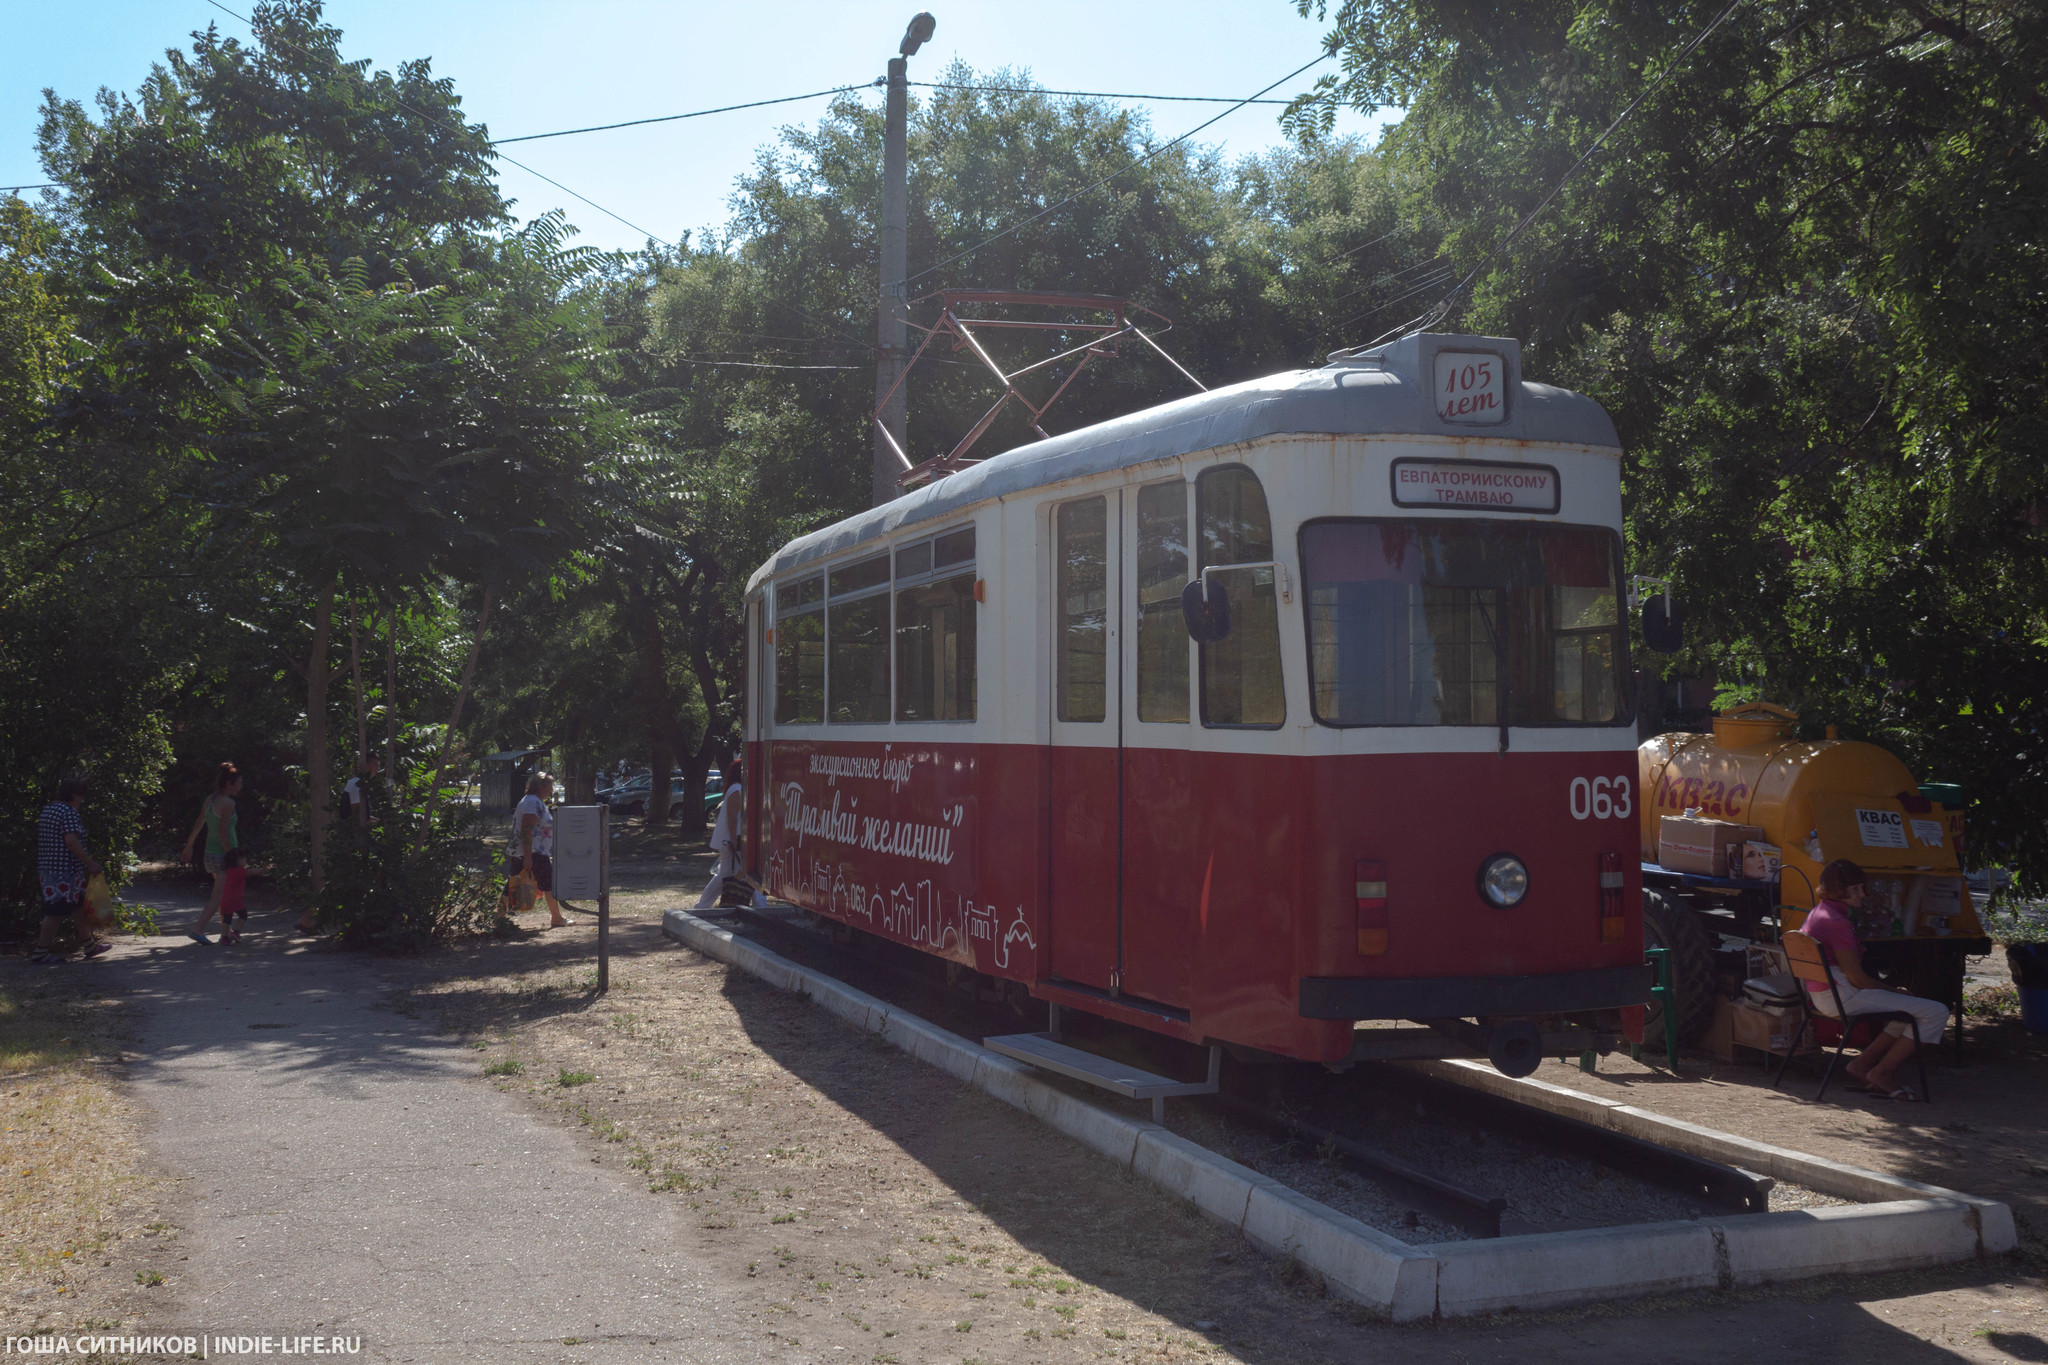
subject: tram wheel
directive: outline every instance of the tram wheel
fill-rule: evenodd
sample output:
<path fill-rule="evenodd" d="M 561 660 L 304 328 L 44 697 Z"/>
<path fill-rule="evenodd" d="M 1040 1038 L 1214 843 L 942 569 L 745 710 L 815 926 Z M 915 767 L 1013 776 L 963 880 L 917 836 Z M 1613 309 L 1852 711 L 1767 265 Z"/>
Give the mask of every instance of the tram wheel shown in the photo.
<path fill-rule="evenodd" d="M 1714 979 L 1711 941 L 1692 910 L 1658 892 L 1646 888 L 1643 893 L 1643 919 L 1645 946 L 1667 948 L 1678 1015 L 1680 1043 L 1692 1043 L 1707 1031 L 1714 1012 Z M 1663 1038 L 1662 1004 L 1654 999 L 1645 1010 L 1645 1043 L 1658 1046 Z"/>

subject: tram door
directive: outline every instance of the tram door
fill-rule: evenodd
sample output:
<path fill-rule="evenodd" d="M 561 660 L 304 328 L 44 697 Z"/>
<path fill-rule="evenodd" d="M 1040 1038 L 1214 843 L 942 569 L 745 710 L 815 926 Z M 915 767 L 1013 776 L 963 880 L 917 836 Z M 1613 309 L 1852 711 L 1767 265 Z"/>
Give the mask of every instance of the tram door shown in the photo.
<path fill-rule="evenodd" d="M 1122 994 L 1183 1009 L 1191 1007 L 1193 951 L 1202 931 L 1198 919 L 1205 860 L 1199 833 L 1205 826 L 1194 800 L 1193 755 L 1190 750 L 1191 679 L 1194 650 L 1182 614 L 1181 593 L 1189 578 L 1191 484 L 1176 478 L 1125 491 L 1122 607 L 1127 625 L 1122 643 L 1124 688 L 1120 765 L 1121 848 L 1120 957 Z"/>
<path fill-rule="evenodd" d="M 1122 493 L 1108 492 L 1054 505 L 1051 518 L 1053 648 L 1048 881 L 1052 974 L 1057 979 L 1111 991 L 1120 990 L 1119 959 L 1122 674 L 1121 587 Z"/>

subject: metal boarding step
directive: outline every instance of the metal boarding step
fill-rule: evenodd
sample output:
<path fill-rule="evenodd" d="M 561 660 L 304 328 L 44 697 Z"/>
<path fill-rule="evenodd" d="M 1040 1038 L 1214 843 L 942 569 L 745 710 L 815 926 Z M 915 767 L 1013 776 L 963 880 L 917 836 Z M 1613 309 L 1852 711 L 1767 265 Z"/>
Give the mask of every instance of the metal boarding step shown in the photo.
<path fill-rule="evenodd" d="M 1065 1044 L 1052 1032 L 985 1037 L 982 1045 L 993 1051 L 1036 1068 L 1062 1075 L 1128 1098 L 1151 1100 L 1152 1122 L 1164 1124 L 1164 1099 L 1171 1097 L 1217 1094 L 1219 1090 L 1221 1047 L 1213 1044 L 1209 1049 L 1207 1080 L 1198 1082 L 1183 1082 Z"/>

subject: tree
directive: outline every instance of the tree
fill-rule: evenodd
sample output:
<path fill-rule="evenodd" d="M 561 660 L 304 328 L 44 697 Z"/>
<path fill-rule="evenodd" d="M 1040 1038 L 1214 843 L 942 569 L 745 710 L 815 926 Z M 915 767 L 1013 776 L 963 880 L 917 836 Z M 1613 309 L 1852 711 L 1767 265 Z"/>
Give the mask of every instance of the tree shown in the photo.
<path fill-rule="evenodd" d="M 1526 5 L 1506 9 L 1349 1 L 1301 8 L 1325 18 L 1346 70 L 1292 113 L 1310 136 L 1337 102 L 1407 109 L 1380 149 L 1407 190 L 1406 214 L 1443 223 L 1445 251 L 1472 283 L 1440 325 L 1523 337 L 1529 373 L 1590 391 L 1610 408 L 1625 443 L 1630 550 L 1638 568 L 1677 580 L 1692 607 L 1698 640 L 1677 666 L 1718 680 L 1724 698 L 1765 695 L 1895 747 L 1923 777 L 1963 782 L 1973 797 L 1972 842 L 2041 881 L 2048 866 L 2048 542 L 2042 526 L 2048 415 L 2048 262 L 2037 225 L 2048 218 L 2047 12 L 2035 5 L 1959 8 L 1834 0 L 1744 5 L 1681 63 L 1676 55 L 1724 6 Z M 1668 76 L 1507 251 L 1493 252 L 1610 122 L 1658 76 Z"/>
<path fill-rule="evenodd" d="M 70 439 L 119 447 L 128 461 L 170 466 L 186 491 L 204 495 L 215 534 L 237 537 L 260 573 L 291 582 L 309 608 L 302 651 L 291 663 L 305 683 L 310 869 L 321 875 L 331 762 L 327 740 L 335 604 L 343 595 L 389 608 L 447 577 L 476 586 L 484 614 L 507 583 L 538 572 L 575 542 L 582 475 L 610 446 L 609 410 L 590 385 L 589 334 L 569 295 L 590 254 L 565 249 L 560 221 L 545 218 L 512 235 L 484 235 L 505 220 L 483 132 L 465 124 L 451 86 L 421 62 L 402 65 L 396 77 L 339 58 L 340 32 L 320 23 L 317 3 L 259 5 L 254 48 L 200 33 L 190 59 L 172 52 L 144 86 L 139 107 L 106 95 L 96 122 L 79 105 L 47 97 L 41 144 L 50 173 L 73 191 L 65 209 L 74 249 L 99 278 L 82 322 L 99 351 L 67 402 L 60 427 Z"/>

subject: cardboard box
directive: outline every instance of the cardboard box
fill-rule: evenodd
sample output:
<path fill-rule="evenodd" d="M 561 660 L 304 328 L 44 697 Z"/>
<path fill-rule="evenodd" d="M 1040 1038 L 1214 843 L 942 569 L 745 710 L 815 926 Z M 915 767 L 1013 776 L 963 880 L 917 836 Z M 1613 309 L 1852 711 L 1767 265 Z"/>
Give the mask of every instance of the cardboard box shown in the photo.
<path fill-rule="evenodd" d="M 1746 841 L 1763 841 L 1765 831 L 1760 827 L 1704 818 L 1668 815 L 1661 817 L 1658 851 L 1660 865 L 1670 870 L 1719 877 L 1728 877 L 1730 849 L 1736 849 L 1739 858 L 1741 845 Z"/>
<path fill-rule="evenodd" d="M 1797 1006 L 1777 1008 L 1754 1006 L 1741 1001 L 1733 1001 L 1729 1004 L 1729 1036 L 1732 1044 L 1782 1056 L 1790 1049 L 1795 1032 L 1799 1029 L 1801 1014 Z M 1808 1027 L 1800 1048 L 1801 1053 L 1817 1050 L 1818 1044 L 1814 1030 Z"/>
<path fill-rule="evenodd" d="M 1745 879 L 1777 883 L 1780 874 L 1781 852 L 1777 845 L 1747 839 L 1741 846 L 1741 864 L 1739 872 L 1731 874 Z"/>

